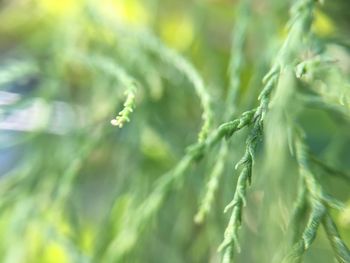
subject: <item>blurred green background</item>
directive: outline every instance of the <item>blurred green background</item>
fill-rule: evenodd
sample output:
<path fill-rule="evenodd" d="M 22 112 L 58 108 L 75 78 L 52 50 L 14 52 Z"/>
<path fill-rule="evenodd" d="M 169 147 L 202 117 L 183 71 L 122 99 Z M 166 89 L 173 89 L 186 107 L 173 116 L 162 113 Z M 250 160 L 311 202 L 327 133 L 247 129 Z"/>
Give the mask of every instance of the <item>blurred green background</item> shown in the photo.
<path fill-rule="evenodd" d="M 229 217 L 222 210 L 232 197 L 236 180 L 234 166 L 244 152 L 245 130 L 229 141 L 229 152 L 224 161 L 224 169 L 212 209 L 203 224 L 195 224 L 194 219 L 204 193 L 209 174 L 218 156 L 218 147 L 187 170 L 184 177 L 170 190 L 157 213 L 144 222 L 137 208 L 149 195 L 157 179 L 174 167 L 184 154 L 186 147 L 196 141 L 201 124 L 201 107 L 191 82 L 167 59 L 159 55 L 158 47 L 146 37 L 157 39 L 190 61 L 198 71 L 211 95 L 214 112 L 214 128 L 225 120 L 227 90 L 230 84 L 229 63 L 236 56 L 242 56 L 236 112 L 240 113 L 255 106 L 263 77 L 287 33 L 286 26 L 292 1 L 267 0 L 249 1 L 249 11 L 242 13 L 240 1 L 227 0 L 1 0 L 0 5 L 0 173 L 0 262 L 12 263 L 117 262 L 220 262 L 220 254 L 216 252 Z M 297 169 L 288 152 L 286 137 L 277 116 L 272 115 L 267 119 L 267 140 L 258 152 L 240 234 L 242 250 L 237 256 L 237 262 L 273 262 L 287 234 L 288 222 L 297 188 Z M 350 172 L 350 142 L 348 117 L 328 109 L 307 106 L 299 120 L 308 134 L 308 142 L 314 154 L 326 159 L 335 167 Z M 327 1 L 317 10 L 312 30 L 326 45 L 328 55 L 336 59 L 347 77 L 350 72 L 349 46 L 350 4 L 347 0 Z M 339 178 L 320 174 L 320 179 L 327 190 L 348 204 L 344 211 L 333 211 L 335 220 L 346 243 L 350 245 L 350 185 Z M 125 83 L 116 72 L 126 72 L 136 86 L 136 108 L 122 129 L 109 124 L 123 107 Z M 330 85 L 318 86 L 328 100 L 343 101 L 344 109 L 349 110 L 349 86 L 330 67 L 314 74 L 327 74 Z M 334 262 L 333 254 L 321 228 L 316 241 L 305 257 L 305 262 Z M 247 21 L 244 44 L 238 55 L 232 45 L 240 37 L 235 30 L 243 20 Z M 136 221 L 140 226 L 132 227 Z"/>

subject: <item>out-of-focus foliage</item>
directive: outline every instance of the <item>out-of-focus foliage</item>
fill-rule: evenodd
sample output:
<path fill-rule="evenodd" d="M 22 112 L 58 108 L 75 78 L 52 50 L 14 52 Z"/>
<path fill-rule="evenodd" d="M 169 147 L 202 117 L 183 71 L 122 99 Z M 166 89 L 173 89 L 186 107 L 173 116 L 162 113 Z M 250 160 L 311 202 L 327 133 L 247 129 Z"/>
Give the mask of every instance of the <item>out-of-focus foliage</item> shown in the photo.
<path fill-rule="evenodd" d="M 117 262 L 233 262 L 307 262 L 349 262 L 350 226 L 350 119 L 350 58 L 349 53 L 350 3 L 346 0 L 319 1 L 313 0 L 282 1 L 276 0 L 33 0 L 1 0 L 0 5 L 0 209 L 0 262 L 12 263 Z"/>

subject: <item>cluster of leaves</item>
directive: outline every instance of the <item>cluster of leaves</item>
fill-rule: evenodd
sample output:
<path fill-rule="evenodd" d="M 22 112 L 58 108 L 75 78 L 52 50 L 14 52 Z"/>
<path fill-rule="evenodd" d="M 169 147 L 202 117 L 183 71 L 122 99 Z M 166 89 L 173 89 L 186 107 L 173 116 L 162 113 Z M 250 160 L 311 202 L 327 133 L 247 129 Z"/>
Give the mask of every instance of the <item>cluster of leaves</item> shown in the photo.
<path fill-rule="evenodd" d="M 166 257 L 171 262 L 208 260 L 211 255 L 198 249 L 189 258 L 170 259 L 157 248 L 154 255 L 138 244 L 147 244 L 151 238 L 148 232 L 155 218 L 174 216 L 171 200 L 174 193 L 183 193 L 187 188 L 191 198 L 199 192 L 199 208 L 187 201 L 177 202 L 176 207 L 191 214 L 180 226 L 196 235 L 198 225 L 215 232 L 213 241 L 197 242 L 204 250 L 218 247 L 223 263 L 233 262 L 237 250 L 244 253 L 238 233 L 250 203 L 248 188 L 258 174 L 264 179 L 264 173 L 260 172 L 258 155 L 269 165 L 285 161 L 282 156 L 269 162 L 268 151 L 277 146 L 268 139 L 273 128 L 290 147 L 286 154 L 289 164 L 298 169 L 298 192 L 293 212 L 289 213 L 292 244 L 276 250 L 270 262 L 300 262 L 314 241 L 321 225 L 323 226 L 335 257 L 340 262 L 350 262 L 350 253 L 336 226 L 333 210 L 344 211 L 345 204 L 330 195 L 319 174 L 339 176 L 349 182 L 346 172 L 338 171 L 313 150 L 308 139 L 308 132 L 302 119 L 312 105 L 349 121 L 349 80 L 346 74 L 349 70 L 339 66 L 330 47 L 347 46 L 337 39 L 323 37 L 315 32 L 315 16 L 324 5 L 318 0 L 298 0 L 293 3 L 285 35 L 278 43 L 280 47 L 276 55 L 273 48 L 265 54 L 271 66 L 267 71 L 265 58 L 261 58 L 261 64 L 252 70 L 245 65 L 250 58 L 247 49 L 257 6 L 252 1 L 242 0 L 236 7 L 235 23 L 229 52 L 227 89 L 216 99 L 195 67 L 181 55 L 166 45 L 150 32 L 144 29 L 129 27 L 96 7 L 95 1 L 81 1 L 78 9 L 51 21 L 51 16 L 40 16 L 44 7 L 39 0 L 32 12 L 33 21 L 27 25 L 29 18 L 18 18 L 20 26 L 8 22 L 19 12 L 17 4 L 5 4 L 4 21 L 11 25 L 10 30 L 20 33 L 10 40 L 21 44 L 21 48 L 14 48 L 0 70 L 0 85 L 8 92 L 16 85 L 35 89 L 24 99 L 5 107 L 8 112 L 25 108 L 26 104 L 40 99 L 50 113 L 34 131 L 11 140 L 13 144 L 25 148 L 24 161 L 8 171 L 1 184 L 1 205 L 3 212 L 0 229 L 2 239 L 0 255 L 4 262 L 30 262 L 45 250 L 42 263 L 61 256 L 60 262 L 120 262 L 139 261 L 144 254 L 151 263 Z M 55 134 L 62 124 L 55 108 L 57 102 L 70 105 L 75 125 L 60 135 Z M 195 142 L 182 155 L 181 150 L 189 139 L 185 137 L 190 129 L 190 140 L 194 137 L 193 116 L 198 115 L 201 108 L 202 124 Z M 211 215 L 220 210 L 231 211 L 221 245 L 216 241 L 222 230 L 227 215 L 220 215 L 218 220 L 209 219 Z M 236 163 L 236 185 L 232 186 L 232 176 L 223 176 L 226 170 L 233 174 L 232 160 L 236 160 L 237 149 L 243 149 L 243 156 Z M 186 178 L 188 174 L 200 175 L 205 164 L 209 170 L 207 183 L 199 179 L 192 183 Z M 116 112 L 120 112 L 110 123 L 122 129 L 110 127 L 108 119 Z M 164 225 L 161 233 L 170 234 L 169 226 L 159 218 Z M 229 145 L 234 135 L 238 139 L 234 150 Z M 26 25 L 31 35 L 27 36 L 21 30 Z M 247 76 L 256 90 L 249 90 Z M 220 204 L 232 199 L 223 210 Z M 9 28 L 0 28 L 0 33 L 5 34 Z M 7 50 L 7 43 L 3 42 L 1 48 Z M 197 163 L 196 171 L 188 172 Z M 174 245 L 170 249 L 174 251 L 180 248 Z M 154 241 L 156 248 L 163 243 Z M 250 256 L 256 261 L 259 256 Z M 134 154 L 141 150 L 143 155 Z"/>

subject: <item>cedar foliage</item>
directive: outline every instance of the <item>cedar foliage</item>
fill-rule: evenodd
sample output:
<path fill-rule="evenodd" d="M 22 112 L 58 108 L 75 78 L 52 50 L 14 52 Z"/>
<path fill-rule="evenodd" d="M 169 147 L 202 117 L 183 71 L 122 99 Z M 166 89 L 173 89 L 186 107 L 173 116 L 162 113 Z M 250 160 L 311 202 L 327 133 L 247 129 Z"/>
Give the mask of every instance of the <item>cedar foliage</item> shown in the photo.
<path fill-rule="evenodd" d="M 1 2 L 1 47 L 0 85 L 3 96 L 13 93 L 22 95 L 10 103 L 2 103 L 2 123 L 8 123 L 10 114 L 27 111 L 20 132 L 2 131 L 1 148 L 6 155 L 13 149 L 15 162 L 4 170 L 1 180 L 0 257 L 2 262 L 308 262 L 350 262 L 349 165 L 349 48 L 348 30 L 350 5 L 345 0 L 329 1 L 304 0 L 288 1 L 154 1 L 77 1 L 73 3 L 17 0 Z"/>

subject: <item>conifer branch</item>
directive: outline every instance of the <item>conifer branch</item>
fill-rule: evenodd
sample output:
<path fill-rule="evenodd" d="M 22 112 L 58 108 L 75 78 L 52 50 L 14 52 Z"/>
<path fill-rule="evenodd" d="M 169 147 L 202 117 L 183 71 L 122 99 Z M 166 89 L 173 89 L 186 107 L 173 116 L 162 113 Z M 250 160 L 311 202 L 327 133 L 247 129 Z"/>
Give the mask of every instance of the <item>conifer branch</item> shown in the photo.
<path fill-rule="evenodd" d="M 113 79 L 117 80 L 123 88 L 125 96 L 125 100 L 123 104 L 123 108 L 114 119 L 111 120 L 111 124 L 120 128 L 124 127 L 124 124 L 130 121 L 130 116 L 134 110 L 136 106 L 136 95 L 139 84 L 135 79 L 135 78 L 128 74 L 126 70 L 117 63 L 116 61 L 103 56 L 102 55 L 92 54 L 87 55 L 81 52 L 76 52 L 71 54 L 72 57 L 90 67 L 98 69 L 102 71 Z"/>
<path fill-rule="evenodd" d="M 255 114 L 251 130 L 246 141 L 246 150 L 244 155 L 235 167 L 243 166 L 238 178 L 235 193 L 232 201 L 226 206 L 225 211 L 232 209 L 231 216 L 227 227 L 225 231 L 224 240 L 219 247 L 219 251 L 225 250 L 223 258 L 229 262 L 233 261 L 233 253 L 234 249 L 231 247 L 236 247 L 238 251 L 240 250 L 237 233 L 242 221 L 242 210 L 246 203 L 246 188 L 251 182 L 251 176 L 256 146 L 263 136 L 263 124 L 270 100 L 270 95 L 277 83 L 281 73 L 284 69 L 292 64 L 295 56 L 299 52 L 300 43 L 309 32 L 313 16 L 313 12 L 315 0 L 298 0 L 292 8 L 292 16 L 289 22 L 289 32 L 284 43 L 278 53 L 275 61 L 271 69 L 266 75 L 263 80 L 264 86 L 259 96 L 260 103 Z"/>
<path fill-rule="evenodd" d="M 225 158 L 228 152 L 228 147 L 226 143 L 227 142 L 221 142 L 221 144 L 219 152 L 217 156 L 217 160 L 214 165 L 214 166 L 209 175 L 209 180 L 207 183 L 204 196 L 201 202 L 199 209 L 194 218 L 194 221 L 199 224 L 202 223 L 207 214 L 210 212 L 213 202 L 215 198 L 215 194 L 218 188 L 219 182 L 220 177 L 224 170 Z"/>
<path fill-rule="evenodd" d="M 156 184 L 154 188 L 154 193 L 160 193 L 165 196 L 167 191 L 174 182 L 178 180 L 183 176 L 185 171 L 187 170 L 191 163 L 204 157 L 208 152 L 211 149 L 216 145 L 224 138 L 228 139 L 235 133 L 241 129 L 249 125 L 253 118 L 255 110 L 243 113 L 238 119 L 228 122 L 222 124 L 208 136 L 206 140 L 201 142 L 198 142 L 189 147 L 186 154 L 171 171 L 160 177 Z"/>
<path fill-rule="evenodd" d="M 325 230 L 334 252 L 335 256 L 339 263 L 349 263 L 350 261 L 350 251 L 340 236 L 336 226 L 332 218 L 329 213 L 326 213 L 323 218 L 323 222 L 322 223 Z"/>
<path fill-rule="evenodd" d="M 147 31 L 136 30 L 134 31 L 126 30 L 116 21 L 108 20 L 99 13 L 91 9 L 92 17 L 97 23 L 114 29 L 116 33 L 120 33 L 132 36 L 138 40 L 140 46 L 156 54 L 164 61 L 171 66 L 175 67 L 178 71 L 183 73 L 187 79 L 192 85 L 200 101 L 202 109 L 202 117 L 203 123 L 198 136 L 198 141 L 203 141 L 207 136 L 213 124 L 213 115 L 210 95 L 204 83 L 203 79 L 192 64 L 182 56 L 172 49 L 163 44 L 160 40 L 151 33 Z M 132 111 L 134 107 L 134 94 L 128 92 L 125 104 L 125 111 L 121 111 L 116 119 L 112 121 L 114 125 L 124 124 L 129 119 L 128 116 Z"/>
<path fill-rule="evenodd" d="M 4 20 L 0 29 L 2 54 L 0 60 L 0 128 L 3 134 L 0 161 L 2 178 L 0 207 L 4 210 L 0 219 L 2 239 L 0 261 L 35 261 L 38 255 L 47 261 L 58 255 L 79 262 L 131 262 L 159 260 L 166 261 L 173 257 L 175 261 L 206 261 L 214 244 L 199 227 L 182 222 L 193 210 L 192 201 L 185 204 L 178 203 L 183 211 L 174 229 L 170 229 L 166 218 L 175 216 L 177 212 L 167 205 L 168 196 L 180 186 L 202 194 L 195 223 L 203 222 L 213 208 L 216 195 L 226 198 L 226 191 L 217 191 L 230 153 L 228 139 L 245 128 L 242 155 L 235 167 L 237 174 L 231 198 L 223 211 L 230 214 L 220 248 L 223 263 L 233 263 L 236 251 L 241 251 L 239 232 L 242 223 L 255 168 L 256 155 L 265 156 L 256 150 L 268 134 L 266 168 L 289 168 L 286 156 L 288 140 L 291 156 L 288 160 L 298 167 L 299 186 L 291 217 L 292 243 L 279 262 L 300 262 L 313 245 L 322 225 L 337 262 L 350 263 L 350 250 L 337 228 L 332 209 L 343 210 L 344 204 L 328 193 L 319 175 L 336 176 L 349 182 L 350 176 L 340 168 L 346 160 L 339 158 L 338 167 L 325 157 L 344 149 L 348 138 L 345 132 L 332 137 L 336 143 L 318 155 L 312 152 L 317 131 L 310 129 L 310 150 L 303 130 L 291 121 L 304 123 L 316 115 L 307 108 L 310 104 L 335 115 L 331 126 L 321 115 L 312 120 L 327 127 L 317 135 L 317 147 L 321 146 L 319 139 L 325 139 L 336 127 L 339 115 L 342 123 L 348 121 L 349 114 L 348 51 L 345 38 L 337 28 L 331 30 L 335 37 L 323 38 L 318 36 L 319 21 L 327 23 L 327 9 L 315 10 L 321 0 L 294 0 L 283 42 L 277 53 L 270 51 L 271 65 L 261 84 L 261 91 L 254 106 L 246 109 L 240 99 L 253 95 L 245 80 L 261 74 L 253 64 L 265 65 L 264 58 L 254 40 L 264 41 L 257 30 L 279 30 L 280 15 L 271 13 L 271 19 L 260 12 L 273 10 L 249 0 L 241 0 L 236 12 L 230 50 L 219 38 L 227 32 L 226 26 L 220 26 L 232 16 L 225 16 L 226 11 L 218 7 L 222 20 L 196 30 L 201 42 L 195 55 L 209 54 L 200 60 L 208 63 L 204 68 L 212 72 L 204 78 L 192 63 L 148 31 L 119 21 L 118 15 L 123 19 L 147 17 L 156 9 L 168 12 L 170 1 L 118 1 L 108 1 L 99 5 L 89 0 L 75 1 L 73 11 L 70 5 L 54 5 L 38 0 L 30 12 L 39 16 L 29 20 L 23 13 L 23 6 L 30 7 L 30 1 L 2 1 Z M 151 174 L 168 166 L 179 146 L 176 129 L 193 127 L 191 115 L 178 117 L 177 111 L 180 104 L 168 101 L 178 96 L 182 78 L 198 101 L 184 105 L 191 112 L 197 107 L 201 113 L 201 126 L 196 140 L 186 150 L 172 169 L 154 180 Z M 121 128 L 132 119 L 141 91 L 141 83 L 149 86 L 153 100 L 145 103 L 146 110 L 141 115 L 155 114 L 165 109 L 174 114 L 162 120 L 163 112 L 146 124 L 147 118 L 138 118 L 137 130 L 110 137 L 112 130 L 105 122 L 116 109 L 108 83 L 121 87 L 114 94 L 122 97 L 122 104 L 111 124 Z M 198 10 L 196 5 L 182 13 L 182 3 L 173 3 L 179 9 L 169 12 L 170 17 L 156 14 L 153 27 L 163 34 L 174 33 L 182 41 L 182 36 L 192 37 L 192 26 L 198 23 L 203 10 Z M 257 195 L 255 201 L 279 202 L 288 198 L 288 193 L 278 196 L 271 193 L 293 189 L 274 176 L 272 184 L 262 182 L 272 190 L 270 195 Z M 208 161 L 204 167 L 210 169 L 206 186 L 197 183 L 185 184 L 186 176 L 193 164 Z M 157 231 L 147 245 L 143 234 L 159 211 L 166 217 L 157 221 L 162 238 L 164 233 L 172 239 L 172 244 L 160 244 Z M 215 109 L 206 81 L 218 86 L 227 81 L 227 86 Z M 264 253 L 252 245 L 255 256 L 242 259 L 249 261 L 276 251 L 275 246 L 263 244 Z M 172 28 L 180 17 L 190 15 L 177 33 Z M 227 61 L 227 52 L 230 52 L 227 80 L 220 74 Z M 49 125 L 45 130 L 38 130 L 31 124 L 43 121 Z M 247 216 L 247 221 L 254 231 L 260 220 Z M 281 156 L 273 157 L 274 135 L 281 144 L 276 147 Z M 163 79 L 174 88 L 166 92 L 162 101 Z M 208 223 L 210 229 L 222 228 L 221 219 Z M 267 238 L 270 242 L 274 236 L 269 219 Z M 61 128 L 71 127 L 68 133 L 54 133 Z M 167 78 L 166 72 L 175 73 L 174 78 Z M 90 89 L 89 79 L 98 85 Z M 289 214 L 283 206 L 281 217 Z M 28 247 L 26 243 L 34 240 L 36 245 Z M 259 25 L 259 19 L 266 20 L 266 24 Z M 176 127 L 169 122 L 185 124 Z M 335 26 L 339 21 L 330 16 Z M 266 115 L 271 113 L 271 118 L 266 122 Z M 333 0 L 343 4 L 347 0 Z M 328 58 L 334 54 L 339 60 Z M 186 247 L 191 242 L 190 254 Z M 98 178 L 94 177 L 95 172 L 102 175 Z M 314 12 L 318 20 L 314 24 Z M 247 239 L 250 245 L 256 241 Z M 347 192 L 341 189 L 341 196 Z"/>
<path fill-rule="evenodd" d="M 236 113 L 237 101 L 240 87 L 243 64 L 244 48 L 244 44 L 246 39 L 248 18 L 249 16 L 249 1 L 243 0 L 237 11 L 236 25 L 232 33 L 232 40 L 229 69 L 229 84 L 227 92 L 225 116 L 225 119 L 228 119 Z M 220 149 L 217 158 L 217 160 L 209 176 L 209 180 L 207 184 L 206 190 L 198 211 L 195 217 L 195 223 L 202 223 L 204 219 L 211 209 L 211 207 L 215 197 L 215 193 L 218 187 L 219 181 L 224 169 L 224 162 L 228 152 L 228 146 L 226 142 L 221 142 Z"/>
<path fill-rule="evenodd" d="M 302 228 L 301 223 L 307 211 L 308 206 L 307 203 L 307 190 L 305 186 L 304 182 L 302 178 L 300 178 L 299 181 L 298 193 L 297 196 L 291 216 L 290 223 L 290 225 L 292 229 L 292 239 L 293 244 L 297 243 Z"/>
<path fill-rule="evenodd" d="M 161 43 L 162 42 L 149 33 L 140 33 L 140 40 L 142 44 L 153 52 L 159 55 L 160 58 L 170 65 L 171 65 L 184 74 L 189 82 L 193 85 L 194 89 L 198 96 L 203 110 L 202 117 L 203 123 L 200 131 L 198 135 L 198 140 L 201 141 L 205 140 L 208 135 L 213 123 L 213 115 L 211 103 L 210 95 L 206 87 L 202 78 L 193 65 L 187 60 L 175 51 Z"/>
<path fill-rule="evenodd" d="M 136 80 L 127 73 L 125 69 L 120 66 L 114 61 L 108 59 L 101 56 L 93 55 L 89 57 L 84 57 L 85 61 L 115 77 L 121 84 L 125 90 L 124 93 L 126 97 L 125 101 L 123 105 L 123 108 L 114 119 L 111 120 L 111 124 L 114 126 L 118 126 L 119 128 L 123 127 L 125 123 L 130 121 L 130 116 L 134 109 L 136 104 L 136 92 L 138 84 Z"/>
<path fill-rule="evenodd" d="M 232 121 L 221 124 L 216 130 L 212 131 L 204 141 L 200 141 L 188 147 L 187 152 L 172 170 L 164 174 L 156 181 L 152 191 L 149 195 L 138 207 L 133 218 L 133 222 L 125 228 L 130 230 L 131 226 L 133 233 L 140 233 L 141 227 L 149 221 L 160 209 L 166 197 L 175 184 L 182 180 L 186 170 L 189 168 L 192 163 L 201 159 L 215 146 L 224 138 L 228 139 L 235 133 L 241 129 L 249 125 L 253 120 L 256 109 L 242 113 L 240 117 Z M 117 258 L 121 257 L 128 251 L 123 251 Z M 134 245 L 133 243 L 127 250 L 131 249 Z M 119 235 L 114 240 L 119 240 Z M 124 232 L 120 235 L 126 234 Z"/>
<path fill-rule="evenodd" d="M 123 103 L 124 108 L 118 113 L 118 117 L 117 115 L 116 118 L 111 120 L 111 124 L 114 126 L 119 126 L 117 127 L 122 128 L 125 123 L 130 121 L 129 115 L 132 113 L 135 106 L 135 86 L 133 83 L 133 82 L 128 81 L 130 86 L 129 87 L 125 92 L 126 98 L 124 105 Z"/>
<path fill-rule="evenodd" d="M 339 262 L 350 262 L 345 260 L 350 258 L 349 250 L 340 237 L 331 217 L 329 214 L 329 208 L 333 207 L 336 208 L 340 208 L 339 201 L 329 197 L 324 191 L 323 188 L 316 179 L 315 176 L 311 170 L 310 163 L 311 155 L 304 142 L 300 132 L 298 132 L 295 138 L 296 157 L 299 168 L 301 178 L 303 183 L 301 187 L 304 197 L 305 193 L 309 201 L 308 204 L 311 210 L 308 222 L 300 239 L 293 247 L 291 251 L 287 254 L 283 260 L 284 263 L 296 262 L 300 262 L 304 253 L 311 245 L 316 237 L 316 235 L 320 225 L 322 224 L 326 230 L 329 239 L 331 243 L 336 256 Z M 298 199 L 297 204 L 301 201 Z"/>

